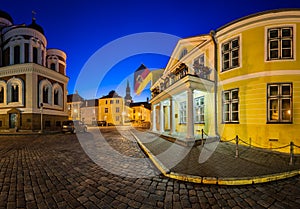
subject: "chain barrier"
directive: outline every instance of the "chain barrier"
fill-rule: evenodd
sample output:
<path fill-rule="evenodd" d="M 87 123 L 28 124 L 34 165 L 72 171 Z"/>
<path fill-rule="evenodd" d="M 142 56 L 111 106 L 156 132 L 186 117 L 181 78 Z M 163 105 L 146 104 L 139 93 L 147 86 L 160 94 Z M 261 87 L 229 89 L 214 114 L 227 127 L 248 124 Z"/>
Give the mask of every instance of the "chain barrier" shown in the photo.
<path fill-rule="evenodd" d="M 289 147 L 290 147 L 290 160 L 289 165 L 293 165 L 294 163 L 294 148 L 300 148 L 300 146 L 299 146 L 295 144 L 291 141 L 290 144 L 288 144 L 283 146 L 272 148 L 265 148 L 256 146 L 251 143 L 251 137 L 250 139 L 250 143 L 247 142 L 236 135 L 236 137 L 230 140 L 221 140 L 221 142 L 230 142 L 235 140 L 236 147 L 235 152 L 235 157 L 238 158 L 239 156 L 239 142 L 241 142 L 251 147 L 257 148 L 260 149 L 276 150 L 283 149 Z"/>

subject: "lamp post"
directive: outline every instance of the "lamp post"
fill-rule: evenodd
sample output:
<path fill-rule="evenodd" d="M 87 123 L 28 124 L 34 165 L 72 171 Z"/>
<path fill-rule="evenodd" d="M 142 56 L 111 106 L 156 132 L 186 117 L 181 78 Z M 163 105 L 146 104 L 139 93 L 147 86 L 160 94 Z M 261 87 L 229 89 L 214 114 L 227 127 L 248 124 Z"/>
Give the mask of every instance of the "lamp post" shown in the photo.
<path fill-rule="evenodd" d="M 40 109 L 41 113 L 40 116 L 41 122 L 40 133 L 43 133 L 43 103 L 40 103 Z"/>

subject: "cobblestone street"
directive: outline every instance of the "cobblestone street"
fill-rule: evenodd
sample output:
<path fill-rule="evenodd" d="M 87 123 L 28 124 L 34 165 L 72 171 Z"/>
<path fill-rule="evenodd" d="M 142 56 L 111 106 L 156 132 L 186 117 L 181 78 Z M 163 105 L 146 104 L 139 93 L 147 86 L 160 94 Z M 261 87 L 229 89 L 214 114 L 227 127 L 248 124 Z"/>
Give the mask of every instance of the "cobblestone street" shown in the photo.
<path fill-rule="evenodd" d="M 96 142 L 95 136 L 96 128 L 91 128 L 88 133 L 69 134 L 7 136 L 0 136 L 0 208 L 26 208 L 30 209 L 37 208 L 236 208 L 299 208 L 300 202 L 300 176 L 271 183 L 245 186 L 223 186 L 194 184 L 165 178 L 159 173 L 148 159 L 141 162 L 129 160 L 116 162 L 114 157 L 106 156 L 100 156 L 100 161 L 96 163 L 84 152 L 89 146 L 96 146 L 102 151 L 100 142 Z M 122 135 L 114 128 L 102 128 L 101 132 L 111 147 L 118 151 L 122 156 L 133 157 L 137 159 L 147 158 L 137 144 L 129 135 L 129 131 L 125 129 L 121 131 Z M 142 178 L 131 178 L 127 170 L 139 173 L 146 170 L 144 174 L 150 176 Z M 102 161 L 107 165 L 111 165 L 112 173 L 100 166 Z M 82 140 L 86 140 L 86 144 L 82 144 Z M 115 175 L 118 171 L 123 175 Z"/>

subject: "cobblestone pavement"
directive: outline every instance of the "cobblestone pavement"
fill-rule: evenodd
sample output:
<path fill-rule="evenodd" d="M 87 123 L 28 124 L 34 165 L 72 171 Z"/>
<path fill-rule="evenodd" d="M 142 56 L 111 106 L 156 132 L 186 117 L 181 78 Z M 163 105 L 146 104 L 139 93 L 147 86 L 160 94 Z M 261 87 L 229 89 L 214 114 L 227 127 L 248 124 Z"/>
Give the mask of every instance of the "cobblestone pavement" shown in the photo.
<path fill-rule="evenodd" d="M 148 160 L 144 160 L 142 166 L 148 166 L 150 176 L 143 178 L 131 178 L 124 175 L 119 176 L 108 171 L 92 161 L 85 152 L 78 140 L 76 135 L 68 134 L 54 134 L 56 135 L 31 136 L 0 136 L 0 208 L 124 208 L 255 208 L 299 208 L 300 202 L 300 176 L 272 183 L 244 186 L 227 186 L 205 185 L 182 182 L 162 177 Z M 122 155 L 143 159 L 145 156 L 134 141 L 123 136 L 128 134 L 127 130 L 121 130 L 122 136 L 113 128 L 103 128 L 102 133 L 108 140 L 110 145 Z M 88 145 L 101 146 L 101 143 L 89 143 L 95 139 L 95 130 L 91 129 L 89 133 L 83 134 L 78 134 L 80 140 L 86 139 Z M 122 164 L 104 156 L 105 163 L 118 165 Z M 136 161 L 126 161 L 129 167 L 136 163 Z M 128 167 L 119 168 L 120 171 Z M 136 167 L 137 171 L 142 170 Z"/>

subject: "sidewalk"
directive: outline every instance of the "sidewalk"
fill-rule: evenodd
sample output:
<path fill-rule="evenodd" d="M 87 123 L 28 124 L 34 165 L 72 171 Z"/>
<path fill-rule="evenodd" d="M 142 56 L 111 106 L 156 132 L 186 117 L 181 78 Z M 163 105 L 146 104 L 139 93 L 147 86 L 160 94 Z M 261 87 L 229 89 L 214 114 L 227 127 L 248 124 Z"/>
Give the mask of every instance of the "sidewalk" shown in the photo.
<path fill-rule="evenodd" d="M 162 138 L 156 134 L 148 132 L 142 132 L 135 130 L 131 131 L 144 151 L 158 168 L 164 175 L 176 179 L 201 183 L 213 184 L 238 185 L 260 183 L 287 178 L 300 174 L 300 156 L 294 156 L 293 161 L 293 165 L 289 165 L 290 159 L 290 155 L 266 150 L 247 147 L 239 145 L 239 155 L 236 159 L 236 147 L 234 143 L 218 142 L 220 143 L 207 143 L 203 146 L 186 147 L 171 142 Z M 214 151 L 214 146 L 216 147 Z"/>

